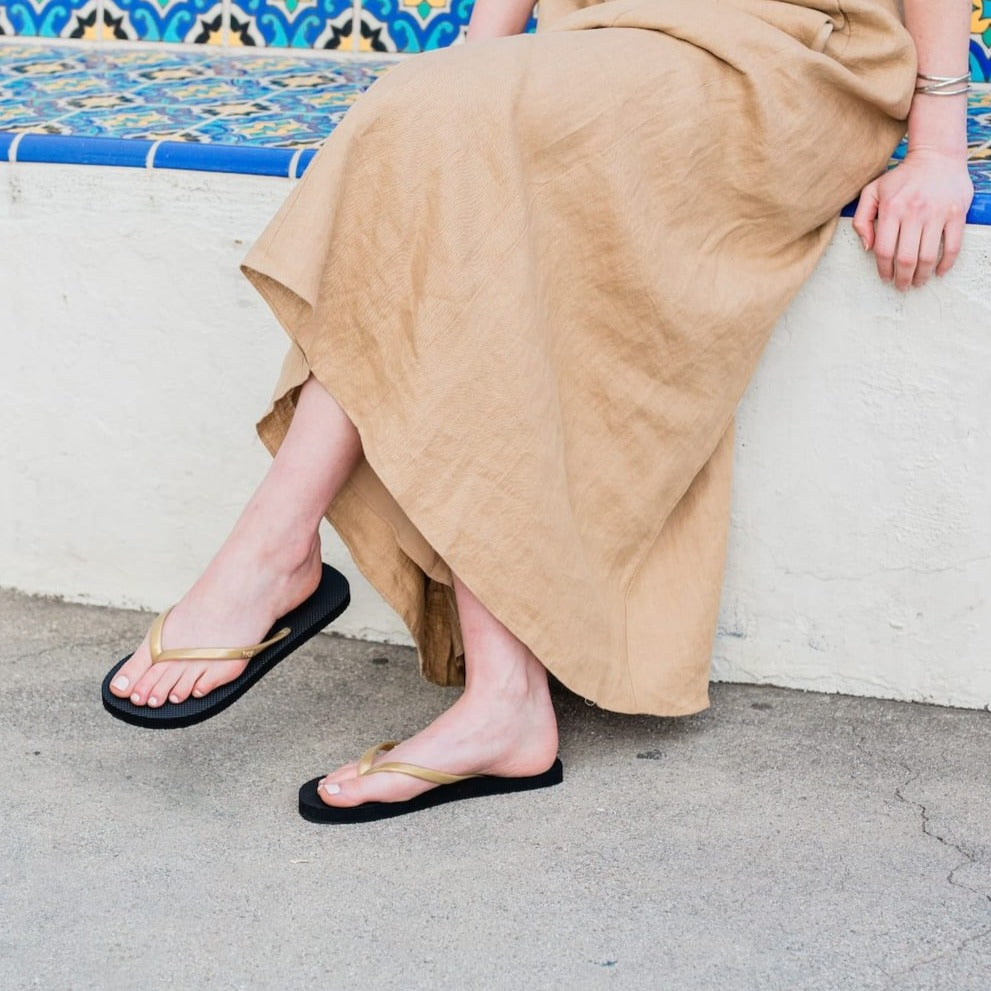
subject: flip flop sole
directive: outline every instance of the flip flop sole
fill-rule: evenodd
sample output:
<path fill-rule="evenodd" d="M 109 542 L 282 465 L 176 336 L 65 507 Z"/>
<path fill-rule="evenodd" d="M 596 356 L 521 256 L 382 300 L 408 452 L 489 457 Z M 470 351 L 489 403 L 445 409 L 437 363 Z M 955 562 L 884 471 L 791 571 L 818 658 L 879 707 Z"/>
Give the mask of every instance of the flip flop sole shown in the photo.
<path fill-rule="evenodd" d="M 529 791 L 560 784 L 563 779 L 563 767 L 560 759 L 556 759 L 547 771 L 535 776 L 516 778 L 489 776 L 474 778 L 448 785 L 440 785 L 410 800 L 392 803 L 376 802 L 349 808 L 339 808 L 326 805 L 319 797 L 317 787 L 322 778 L 315 778 L 305 783 L 299 790 L 299 813 L 305 819 L 312 822 L 333 824 L 364 823 L 390 818 L 457 801 L 495 795 Z"/>
<path fill-rule="evenodd" d="M 127 699 L 118 698 L 110 690 L 110 684 L 130 655 L 119 661 L 106 676 L 102 685 L 103 707 L 114 717 L 131 724 L 149 728 L 164 729 L 185 727 L 208 719 L 230 706 L 262 677 L 299 647 L 340 615 L 350 602 L 349 584 L 344 576 L 324 563 L 320 584 L 310 597 L 275 623 L 263 639 L 271 638 L 278 629 L 289 626 L 292 632 L 289 636 L 261 652 L 251 659 L 243 673 L 233 681 L 219 687 L 201 699 L 191 698 L 179 704 L 168 702 L 159 707 L 136 706 Z"/>

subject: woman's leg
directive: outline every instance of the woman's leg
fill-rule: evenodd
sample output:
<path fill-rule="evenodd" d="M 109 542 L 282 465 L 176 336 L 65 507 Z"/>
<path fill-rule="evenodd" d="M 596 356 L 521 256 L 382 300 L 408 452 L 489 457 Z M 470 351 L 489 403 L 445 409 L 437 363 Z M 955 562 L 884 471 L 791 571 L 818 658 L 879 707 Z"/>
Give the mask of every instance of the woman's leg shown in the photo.
<path fill-rule="evenodd" d="M 455 576 L 454 584 L 465 649 L 466 687 L 458 701 L 429 726 L 385 755 L 382 760 L 405 762 L 457 774 L 484 773 L 509 777 L 524 777 L 542 773 L 552 765 L 558 749 L 557 723 L 549 694 L 547 672 L 530 650 L 497 620 Z M 318 792 L 325 803 L 337 806 L 352 806 L 374 801 L 403 801 L 436 786 L 402 774 L 380 773 L 358 778 L 356 763 L 350 763 L 325 777 Z"/>
<path fill-rule="evenodd" d="M 164 648 L 231 646 L 258 642 L 277 619 L 311 595 L 320 581 L 321 565 L 318 526 L 327 507 L 347 479 L 361 455 L 361 444 L 354 426 L 338 404 L 312 376 L 301 389 L 292 423 L 271 467 L 214 559 L 167 619 L 163 635 Z M 169 700 L 177 704 L 192 695 L 200 697 L 241 674 L 247 662 L 200 662 L 166 661 L 151 665 L 147 636 L 110 686 L 115 696 L 128 697 L 136 705 L 160 706 Z"/>

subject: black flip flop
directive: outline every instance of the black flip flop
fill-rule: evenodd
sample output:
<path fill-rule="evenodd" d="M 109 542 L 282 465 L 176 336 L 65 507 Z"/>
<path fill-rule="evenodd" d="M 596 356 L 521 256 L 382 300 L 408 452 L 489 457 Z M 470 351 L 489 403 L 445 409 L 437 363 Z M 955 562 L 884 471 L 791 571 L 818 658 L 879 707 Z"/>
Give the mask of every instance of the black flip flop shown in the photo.
<path fill-rule="evenodd" d="M 528 791 L 560 784 L 563 779 L 563 765 L 557 757 L 548 770 L 538 775 L 512 778 L 485 775 L 469 776 L 450 775 L 403 763 L 383 763 L 371 765 L 372 758 L 381 751 L 391 749 L 395 744 L 389 743 L 373 748 L 364 755 L 359 763 L 359 775 L 376 772 L 400 773 L 437 783 L 436 787 L 409 800 L 398 802 L 373 802 L 353 807 L 332 807 L 323 802 L 318 793 L 319 777 L 306 782 L 299 790 L 299 812 L 302 817 L 311 822 L 335 824 L 365 823 L 398 816 L 456 801 L 495 795 Z"/>
<path fill-rule="evenodd" d="M 116 718 L 138 726 L 163 729 L 185 727 L 205 720 L 224 710 L 239 698 L 256 682 L 290 654 L 340 615 L 350 602 L 349 585 L 344 576 L 324 563 L 320 584 L 311 596 L 276 622 L 264 639 L 276 638 L 276 642 L 253 655 L 243 673 L 233 681 L 218 687 L 203 698 L 189 698 L 178 705 L 167 701 L 160 707 L 136 706 L 127 699 L 119 698 L 110 691 L 110 685 L 119 670 L 131 655 L 126 656 L 109 671 L 102 684 L 103 707 Z M 288 627 L 288 635 L 281 632 Z"/>

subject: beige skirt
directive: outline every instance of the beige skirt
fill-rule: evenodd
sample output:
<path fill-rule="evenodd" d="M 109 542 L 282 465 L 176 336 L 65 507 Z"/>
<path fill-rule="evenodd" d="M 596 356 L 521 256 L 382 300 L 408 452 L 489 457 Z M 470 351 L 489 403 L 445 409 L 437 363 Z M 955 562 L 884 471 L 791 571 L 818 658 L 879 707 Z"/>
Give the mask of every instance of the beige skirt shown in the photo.
<path fill-rule="evenodd" d="M 271 306 L 293 343 L 259 434 L 274 452 L 288 429 L 299 387 L 312 373 L 340 403 L 360 431 L 365 459 L 327 512 L 363 572 L 410 628 L 425 676 L 444 685 L 463 680 L 462 644 L 451 589 L 452 570 L 563 684 L 613 711 L 677 715 L 704 709 L 727 537 L 733 414 L 776 320 L 817 263 L 841 209 L 884 165 L 903 132 L 914 83 L 915 53 L 892 0 L 608 0 L 542 0 L 539 33 L 456 47 L 406 60 L 377 82 L 351 109 L 245 260 L 244 271 Z"/>

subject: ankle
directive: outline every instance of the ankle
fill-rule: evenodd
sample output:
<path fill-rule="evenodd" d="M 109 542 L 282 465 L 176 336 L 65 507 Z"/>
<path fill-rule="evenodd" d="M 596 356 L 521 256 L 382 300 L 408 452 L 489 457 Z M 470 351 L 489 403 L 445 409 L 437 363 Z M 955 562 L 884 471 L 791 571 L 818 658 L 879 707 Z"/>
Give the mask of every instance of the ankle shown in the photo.
<path fill-rule="evenodd" d="M 320 542 L 318 533 L 298 529 L 255 525 L 253 521 L 242 519 L 231 535 L 229 544 L 241 549 L 241 557 L 245 554 L 253 561 L 263 562 L 279 577 L 291 580 L 301 572 L 305 572 L 314 566 L 314 562 L 320 560 Z"/>
<path fill-rule="evenodd" d="M 498 658 L 508 663 L 479 666 L 468 663 L 465 696 L 471 699 L 489 705 L 500 703 L 513 707 L 550 697 L 546 670 L 530 652 L 526 650 L 526 655 L 516 659 Z"/>

